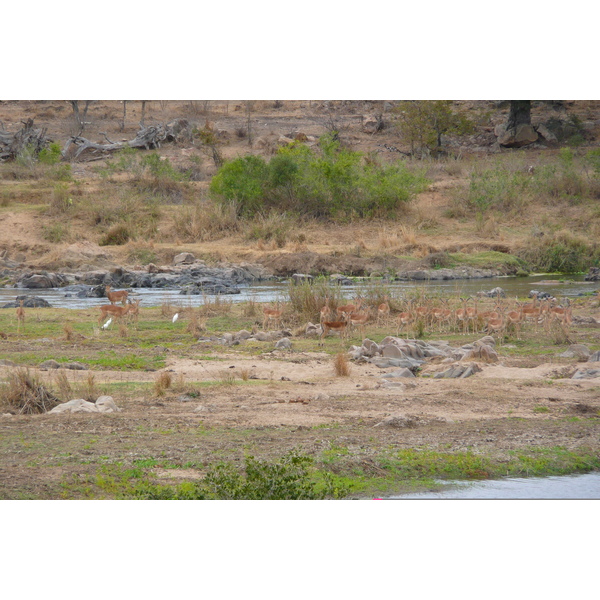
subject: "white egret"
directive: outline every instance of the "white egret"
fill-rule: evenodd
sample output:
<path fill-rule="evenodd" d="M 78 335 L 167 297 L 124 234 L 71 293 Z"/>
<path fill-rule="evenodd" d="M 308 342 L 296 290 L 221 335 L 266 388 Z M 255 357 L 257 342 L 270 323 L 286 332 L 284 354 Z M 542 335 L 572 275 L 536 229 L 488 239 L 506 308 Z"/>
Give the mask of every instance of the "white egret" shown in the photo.
<path fill-rule="evenodd" d="M 172 321 L 172 323 L 174 323 L 178 320 L 179 314 L 180 313 L 176 313 L 173 318 Z"/>
<path fill-rule="evenodd" d="M 110 325 L 112 322 L 112 318 L 113 317 L 109 318 L 107 322 L 102 326 L 102 329 L 107 329 Z"/>

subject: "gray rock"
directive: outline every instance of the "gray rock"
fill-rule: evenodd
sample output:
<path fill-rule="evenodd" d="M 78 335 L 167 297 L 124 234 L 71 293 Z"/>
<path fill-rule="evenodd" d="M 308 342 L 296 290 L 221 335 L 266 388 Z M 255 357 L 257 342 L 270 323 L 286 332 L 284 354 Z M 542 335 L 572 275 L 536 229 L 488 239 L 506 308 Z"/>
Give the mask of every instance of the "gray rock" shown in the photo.
<path fill-rule="evenodd" d="M 472 363 L 469 365 L 456 365 L 445 371 L 434 374 L 434 378 L 466 378 L 471 376 L 478 372 L 480 372 L 483 370 L 476 363 Z"/>
<path fill-rule="evenodd" d="M 73 413 L 88 412 L 100 412 L 98 407 L 93 403 L 87 401 L 83 399 L 76 399 L 60 404 L 51 410 L 50 410 L 48 414 L 57 414 L 67 412 Z"/>
<path fill-rule="evenodd" d="M 586 359 L 591 356 L 591 352 L 589 348 L 582 344 L 573 344 L 563 353 L 558 355 L 559 357 L 566 358 L 573 358 Z"/>
<path fill-rule="evenodd" d="M 61 364 L 56 361 L 52 359 L 50 359 L 43 362 L 39 365 L 39 368 L 44 369 L 57 369 L 61 367 Z"/>
<path fill-rule="evenodd" d="M 95 405 L 99 412 L 107 413 L 114 412 L 119 412 L 121 411 L 114 402 L 113 398 L 110 396 L 101 396 L 96 400 Z"/>
<path fill-rule="evenodd" d="M 588 369 L 584 370 L 578 370 L 572 377 L 572 379 L 585 379 L 596 378 L 600 377 L 600 369 Z"/>
<path fill-rule="evenodd" d="M 174 265 L 189 264 L 194 263 L 195 259 L 194 255 L 188 252 L 184 252 L 175 256 L 172 261 Z"/>
<path fill-rule="evenodd" d="M 287 350 L 291 349 L 292 345 L 291 340 L 288 338 L 283 338 L 276 342 L 275 347 L 276 349 L 283 350 Z"/>
<path fill-rule="evenodd" d="M 65 363 L 61 365 L 62 367 L 66 369 L 77 370 L 88 370 L 87 366 L 81 363 L 75 362 L 68 362 L 70 363 Z"/>
<path fill-rule="evenodd" d="M 402 377 L 414 378 L 415 376 L 411 370 L 407 368 L 404 368 L 385 374 L 380 377 L 385 378 L 404 378 Z"/>
<path fill-rule="evenodd" d="M 382 347 L 381 351 L 381 355 L 386 358 L 402 359 L 406 358 L 406 354 L 397 346 L 393 344 L 389 344 Z"/>
<path fill-rule="evenodd" d="M 600 350 L 592 354 L 588 357 L 588 362 L 599 362 L 600 360 Z"/>

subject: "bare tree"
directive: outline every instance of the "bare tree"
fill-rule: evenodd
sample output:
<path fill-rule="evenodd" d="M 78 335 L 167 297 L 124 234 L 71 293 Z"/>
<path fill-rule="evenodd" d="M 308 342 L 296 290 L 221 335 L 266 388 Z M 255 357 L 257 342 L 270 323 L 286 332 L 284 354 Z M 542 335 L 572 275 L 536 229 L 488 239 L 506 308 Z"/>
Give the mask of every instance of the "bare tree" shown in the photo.
<path fill-rule="evenodd" d="M 248 146 L 252 146 L 253 141 L 252 132 L 252 123 L 251 116 L 254 108 L 255 102 L 253 101 L 245 101 L 244 104 L 246 109 L 247 123 L 247 128 Z"/>
<path fill-rule="evenodd" d="M 72 107 L 76 123 L 79 129 L 78 136 L 84 131 L 86 123 L 85 119 L 90 105 L 94 101 L 88 100 L 85 101 L 85 105 L 82 113 L 80 112 L 79 105 L 80 100 L 71 100 L 70 103 Z"/>

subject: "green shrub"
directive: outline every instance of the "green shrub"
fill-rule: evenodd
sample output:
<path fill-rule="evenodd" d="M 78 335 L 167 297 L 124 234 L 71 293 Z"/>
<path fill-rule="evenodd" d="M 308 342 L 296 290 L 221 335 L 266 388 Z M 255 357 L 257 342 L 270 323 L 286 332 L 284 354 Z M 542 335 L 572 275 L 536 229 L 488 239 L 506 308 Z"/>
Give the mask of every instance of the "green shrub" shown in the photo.
<path fill-rule="evenodd" d="M 51 143 L 47 148 L 43 148 L 39 153 L 38 158 L 41 164 L 53 165 L 58 163 L 61 159 L 61 149 L 60 144 L 56 143 Z"/>
<path fill-rule="evenodd" d="M 67 239 L 70 234 L 70 230 L 68 222 L 66 223 L 60 222 L 56 222 L 56 223 L 42 227 L 42 235 L 44 239 L 52 243 L 59 243 Z"/>
<path fill-rule="evenodd" d="M 402 162 L 386 165 L 374 160 L 365 161 L 360 153 L 344 149 L 330 134 L 321 138 L 319 149 L 314 150 L 300 143 L 293 143 L 281 149 L 268 163 L 261 157 L 249 155 L 225 163 L 212 180 L 210 188 L 212 195 L 221 203 L 235 203 L 240 215 L 251 216 L 274 209 L 300 215 L 322 218 L 338 218 L 390 216 L 394 214 L 419 192 L 425 189 L 427 181 L 422 173 L 411 173 Z"/>
<path fill-rule="evenodd" d="M 597 266 L 600 262 L 600 246 L 595 243 L 591 243 L 585 238 L 577 236 L 567 231 L 563 231 L 543 238 L 535 238 L 522 250 L 518 253 L 520 258 L 526 261 L 536 271 L 566 273 L 574 273 L 588 270 L 590 266 Z"/>

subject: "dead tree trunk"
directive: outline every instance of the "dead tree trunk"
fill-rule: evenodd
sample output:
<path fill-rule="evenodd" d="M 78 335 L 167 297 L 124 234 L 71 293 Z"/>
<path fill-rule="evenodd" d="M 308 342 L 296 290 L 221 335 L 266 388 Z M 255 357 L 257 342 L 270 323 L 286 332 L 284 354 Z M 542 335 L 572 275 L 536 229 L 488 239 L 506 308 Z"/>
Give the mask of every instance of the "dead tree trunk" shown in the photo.
<path fill-rule="evenodd" d="M 184 119 L 178 119 L 166 125 L 151 126 L 140 129 L 133 140 L 122 142 L 110 142 L 106 144 L 96 143 L 80 136 L 73 136 L 66 143 L 62 153 L 63 158 L 71 160 L 78 160 L 85 152 L 87 160 L 93 160 L 104 157 L 108 153 L 126 148 L 153 149 L 159 148 L 163 142 L 176 141 L 189 135 L 190 124 Z"/>
<path fill-rule="evenodd" d="M 0 161 L 5 160 L 10 160 L 16 158 L 25 148 L 30 147 L 36 155 L 48 144 L 50 140 L 46 136 L 47 129 L 35 129 L 33 119 L 29 119 L 23 122 L 24 127 L 15 133 L 11 133 L 7 131 L 0 131 Z"/>

